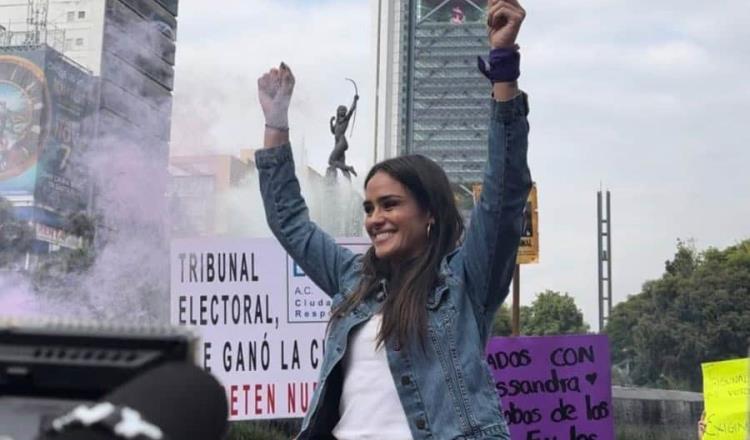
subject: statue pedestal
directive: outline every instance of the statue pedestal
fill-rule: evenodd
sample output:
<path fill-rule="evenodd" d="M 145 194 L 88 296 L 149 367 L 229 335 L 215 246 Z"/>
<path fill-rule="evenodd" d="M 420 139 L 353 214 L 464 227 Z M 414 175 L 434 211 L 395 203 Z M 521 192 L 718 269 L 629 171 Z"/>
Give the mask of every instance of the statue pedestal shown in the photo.
<path fill-rule="evenodd" d="M 337 179 L 337 170 L 340 171 L 343 176 L 350 182 L 351 182 L 351 173 L 347 170 L 332 166 L 327 167 L 326 175 L 326 179 L 332 179 L 335 183 Z"/>
<path fill-rule="evenodd" d="M 325 174 L 322 198 L 323 206 L 321 220 L 323 229 L 335 236 L 357 236 L 361 234 L 361 204 L 362 200 L 353 189 L 350 174 L 330 165 Z M 342 173 L 346 179 L 338 180 L 338 170 Z"/>
<path fill-rule="evenodd" d="M 338 174 L 336 168 L 329 166 L 326 171 L 324 182 L 324 193 L 323 202 L 326 207 L 323 211 L 322 219 L 324 223 L 323 227 L 330 233 L 336 236 L 340 235 L 342 227 L 341 218 L 346 216 L 340 210 L 340 192 L 338 188 Z"/>
<path fill-rule="evenodd" d="M 327 186 L 330 185 L 335 185 L 337 181 L 337 170 L 335 167 L 329 166 L 326 171 L 325 180 Z"/>

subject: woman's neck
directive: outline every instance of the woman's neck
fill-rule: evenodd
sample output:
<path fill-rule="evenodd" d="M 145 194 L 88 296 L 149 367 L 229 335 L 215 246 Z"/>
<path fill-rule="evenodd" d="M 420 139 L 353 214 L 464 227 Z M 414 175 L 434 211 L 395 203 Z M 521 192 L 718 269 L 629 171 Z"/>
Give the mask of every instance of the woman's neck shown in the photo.
<path fill-rule="evenodd" d="M 389 265 L 390 273 L 389 271 L 388 277 L 389 285 L 394 289 L 400 288 L 401 283 L 410 270 L 414 265 L 417 259 L 416 257 L 411 257 L 413 258 L 402 259 L 391 261 Z"/>

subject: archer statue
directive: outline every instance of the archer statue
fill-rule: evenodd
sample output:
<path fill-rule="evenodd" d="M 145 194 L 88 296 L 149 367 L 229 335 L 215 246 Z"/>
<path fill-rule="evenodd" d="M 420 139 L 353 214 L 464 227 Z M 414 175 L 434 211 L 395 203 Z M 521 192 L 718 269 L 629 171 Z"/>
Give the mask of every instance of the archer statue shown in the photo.
<path fill-rule="evenodd" d="M 346 164 L 345 159 L 345 153 L 348 148 L 348 143 L 345 135 L 351 119 L 355 112 L 359 96 L 356 90 L 356 82 L 355 84 L 355 93 L 353 101 L 347 112 L 347 106 L 341 105 L 337 108 L 336 116 L 331 117 L 330 122 L 330 128 L 331 132 L 335 137 L 335 146 L 328 159 L 329 173 L 331 170 L 334 174 L 336 169 L 341 170 L 343 174 L 347 179 L 351 179 L 350 173 L 358 176 L 352 166 Z M 351 127 L 354 128 L 354 120 Z"/>

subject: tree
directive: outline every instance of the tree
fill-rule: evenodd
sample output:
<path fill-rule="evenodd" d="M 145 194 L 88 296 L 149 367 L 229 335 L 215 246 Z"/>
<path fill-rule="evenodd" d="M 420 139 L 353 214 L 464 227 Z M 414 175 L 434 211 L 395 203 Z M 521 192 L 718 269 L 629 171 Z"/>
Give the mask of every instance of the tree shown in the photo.
<path fill-rule="evenodd" d="M 93 241 L 96 230 L 95 220 L 84 211 L 77 211 L 70 214 L 66 218 L 66 228 L 68 232 L 76 236 L 81 237 L 84 246 L 90 245 Z"/>
<path fill-rule="evenodd" d="M 7 267 L 19 261 L 25 253 L 30 250 L 34 236 L 34 232 L 31 226 L 26 222 L 17 218 L 14 212 L 13 205 L 6 199 L 0 197 L 0 268 Z"/>
<path fill-rule="evenodd" d="M 562 294 L 556 291 L 547 290 L 537 294 L 536 298 L 530 307 L 522 307 L 521 314 L 521 323 L 522 333 L 526 335 L 549 335 L 580 334 L 589 332 L 589 326 L 584 322 L 582 311 L 577 307 L 573 298 L 566 293 Z"/>
<path fill-rule="evenodd" d="M 512 323 L 511 312 L 506 304 L 502 304 L 496 313 L 493 321 L 492 330 L 492 336 L 510 336 L 512 333 Z"/>
<path fill-rule="evenodd" d="M 551 335 L 587 333 L 590 327 L 583 321 L 583 315 L 581 311 L 576 305 L 574 299 L 567 294 L 562 294 L 551 289 L 538 294 L 531 306 L 520 306 L 520 329 L 522 335 Z M 492 334 L 496 336 L 507 336 L 511 334 L 511 313 L 507 306 L 503 305 L 498 311 L 493 322 Z"/>
<path fill-rule="evenodd" d="M 53 291 L 61 288 L 70 289 L 72 283 L 81 282 L 68 275 L 73 274 L 84 274 L 94 264 L 96 253 L 93 247 L 93 240 L 96 228 L 95 221 L 83 211 L 77 211 L 66 216 L 63 228 L 69 233 L 81 238 L 80 247 L 75 249 L 63 248 L 55 252 L 45 255 L 39 262 L 33 274 L 32 282 L 38 291 Z"/>
<path fill-rule="evenodd" d="M 690 244 L 678 240 L 677 250 L 673 259 L 665 263 L 665 271 L 660 279 L 646 282 L 641 292 L 614 307 L 606 329 L 611 341 L 613 362 L 620 367 L 626 365 L 633 382 L 638 385 L 697 390 L 702 389 L 700 363 L 747 356 L 748 343 L 750 336 L 750 239 L 720 251 L 712 248 L 700 253 Z"/>

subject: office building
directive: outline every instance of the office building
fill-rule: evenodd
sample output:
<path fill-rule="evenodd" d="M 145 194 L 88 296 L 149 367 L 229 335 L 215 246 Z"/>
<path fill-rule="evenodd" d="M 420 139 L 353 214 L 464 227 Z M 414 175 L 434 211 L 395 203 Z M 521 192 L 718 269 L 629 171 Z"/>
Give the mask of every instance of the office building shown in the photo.
<path fill-rule="evenodd" d="M 80 168 L 88 183 L 77 189 L 75 202 L 56 196 L 54 212 L 61 213 L 85 209 L 104 223 L 97 233 L 118 231 L 118 224 L 132 224 L 140 220 L 126 210 L 108 210 L 112 207 L 140 204 L 139 195 L 120 191 L 111 184 L 117 182 L 118 164 L 129 163 L 126 171 L 136 173 L 124 177 L 136 182 L 149 181 L 148 191 L 163 197 L 150 199 L 162 203 L 166 190 L 175 53 L 177 0 L 0 0 L 0 50 L 6 57 L 25 58 L 38 67 L 40 88 L 62 109 L 49 115 L 32 104 L 37 122 L 30 127 L 37 132 L 37 140 L 26 139 L 35 151 L 45 151 L 43 140 L 55 136 L 67 139 L 56 159 L 62 163 L 86 164 Z M 43 181 L 34 173 L 33 201 L 28 197 L 30 180 L 25 181 L 27 195 L 25 199 L 11 187 L 21 185 L 15 175 L 13 184 L 9 184 L 9 174 L 0 177 L 1 193 L 11 199 L 15 206 L 41 206 L 43 197 L 60 193 L 59 188 L 74 185 L 60 178 Z M 6 108 L 14 91 L 11 86 L 15 69 L 11 66 L 0 73 L 0 83 L 7 91 Z M 71 81 L 81 87 L 86 82 L 86 93 L 77 92 L 66 84 Z M 39 190 L 43 184 L 56 191 Z M 12 126 L 3 121 L 6 134 Z M 73 142 L 69 138 L 79 135 L 80 140 Z M 75 68 L 50 68 L 63 65 Z M 88 80 L 76 79 L 83 74 Z M 24 95 L 15 88 L 16 96 Z"/>
<path fill-rule="evenodd" d="M 489 49 L 486 31 L 485 16 L 486 1 L 460 0 L 372 0 L 372 11 L 377 20 L 374 30 L 376 73 L 376 145 L 378 160 L 402 154 L 422 154 L 435 160 L 445 169 L 452 183 L 458 186 L 457 193 L 469 197 L 473 186 L 481 182 L 483 169 L 486 158 L 489 100 L 489 84 L 477 69 L 477 56 L 486 57 Z"/>

